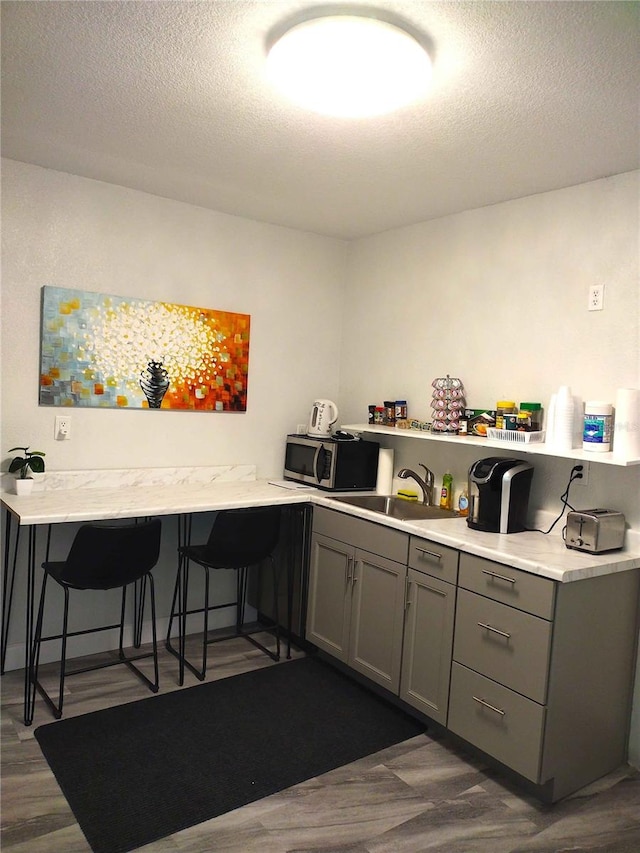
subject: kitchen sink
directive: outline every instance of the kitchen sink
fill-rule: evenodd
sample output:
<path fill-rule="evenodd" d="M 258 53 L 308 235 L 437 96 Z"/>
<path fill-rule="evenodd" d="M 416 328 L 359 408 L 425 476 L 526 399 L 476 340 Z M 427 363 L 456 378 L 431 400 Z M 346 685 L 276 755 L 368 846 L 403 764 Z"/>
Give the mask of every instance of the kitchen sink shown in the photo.
<path fill-rule="evenodd" d="M 332 496 L 332 500 L 368 510 L 401 520 L 428 520 L 460 517 L 455 511 L 406 500 L 395 496 L 375 495 L 349 495 L 347 496 Z"/>

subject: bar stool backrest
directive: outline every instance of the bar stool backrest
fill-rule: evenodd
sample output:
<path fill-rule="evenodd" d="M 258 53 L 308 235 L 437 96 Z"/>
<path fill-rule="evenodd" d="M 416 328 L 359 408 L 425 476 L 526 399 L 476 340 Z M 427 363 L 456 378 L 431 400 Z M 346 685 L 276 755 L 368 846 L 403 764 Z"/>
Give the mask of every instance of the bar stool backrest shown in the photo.
<path fill-rule="evenodd" d="M 213 564 L 232 569 L 250 566 L 260 562 L 273 552 L 279 538 L 281 506 L 268 506 L 233 510 L 223 510 L 218 513 L 211 530 L 206 548 L 207 556 Z"/>
<path fill-rule="evenodd" d="M 58 576 L 61 581 L 75 588 L 105 590 L 125 586 L 141 578 L 155 566 L 159 558 L 161 527 L 161 519 L 153 519 L 149 521 L 120 525 L 86 524 L 79 528 L 63 568 L 59 571 Z"/>

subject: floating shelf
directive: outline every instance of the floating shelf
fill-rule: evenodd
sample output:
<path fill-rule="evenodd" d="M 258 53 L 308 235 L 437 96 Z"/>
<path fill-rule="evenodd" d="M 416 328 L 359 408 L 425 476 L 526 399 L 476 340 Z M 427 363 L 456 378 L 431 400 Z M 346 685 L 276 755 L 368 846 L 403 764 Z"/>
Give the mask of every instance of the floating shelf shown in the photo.
<path fill-rule="evenodd" d="M 640 459 L 623 459 L 615 457 L 613 452 L 602 453 L 585 451 L 578 448 L 565 451 L 555 449 L 542 443 L 512 443 L 474 436 L 442 435 L 426 431 L 380 426 L 371 426 L 367 424 L 343 424 L 340 428 L 348 431 L 401 438 L 424 440 L 456 445 L 460 447 L 480 447 L 504 450 L 512 448 L 519 453 L 573 459 L 573 460 L 624 467 L 640 465 Z"/>

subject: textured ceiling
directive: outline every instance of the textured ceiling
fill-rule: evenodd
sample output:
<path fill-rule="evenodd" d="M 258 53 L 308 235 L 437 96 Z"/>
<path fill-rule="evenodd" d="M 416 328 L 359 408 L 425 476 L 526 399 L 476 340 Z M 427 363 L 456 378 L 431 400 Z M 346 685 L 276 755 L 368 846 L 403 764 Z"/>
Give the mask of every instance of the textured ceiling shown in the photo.
<path fill-rule="evenodd" d="M 347 239 L 635 169 L 639 167 L 640 4 L 636 2 L 444 2 L 380 0 L 379 5 L 424 32 L 433 45 L 433 86 L 423 102 L 384 118 L 351 120 L 322 117 L 290 105 L 270 89 L 264 77 L 264 42 L 270 30 L 290 15 L 323 2 L 285 0 L 206 2 L 4 2 L 0 4 L 2 19 L 2 155 L 11 158 L 118 184 L 237 215 Z"/>

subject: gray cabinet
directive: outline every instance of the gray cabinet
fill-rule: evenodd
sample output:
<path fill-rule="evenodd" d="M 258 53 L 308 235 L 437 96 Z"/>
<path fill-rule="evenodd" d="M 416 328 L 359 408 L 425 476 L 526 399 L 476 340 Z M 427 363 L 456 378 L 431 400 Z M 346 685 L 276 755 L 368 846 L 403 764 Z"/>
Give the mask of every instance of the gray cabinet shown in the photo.
<path fill-rule="evenodd" d="M 396 693 L 399 688 L 404 612 L 407 536 L 394 530 L 320 508 L 314 516 L 314 531 L 312 535 L 306 637 L 322 650 L 344 662 L 373 681 Z M 327 530 L 335 535 L 326 536 Z"/>
<path fill-rule="evenodd" d="M 400 698 L 437 722 L 446 725 L 447 718 L 456 596 L 456 587 L 459 553 L 454 549 L 412 536 L 410 540 L 407 586 L 405 628 L 400 691 Z"/>
<path fill-rule="evenodd" d="M 542 798 L 553 802 L 596 780 L 626 761 L 635 659 L 640 571 L 627 571 L 564 584 L 345 514 L 317 507 L 314 512 L 307 629 L 307 637 L 325 651 L 402 698 L 407 703 L 535 784 Z"/>
<path fill-rule="evenodd" d="M 460 563 L 448 728 L 534 783 L 544 787 L 547 799 L 557 800 L 616 768 L 625 761 L 633 673 L 638 593 L 638 572 L 632 571 L 562 584 L 464 553 Z"/>
<path fill-rule="evenodd" d="M 350 575 L 353 556 L 353 548 L 337 540 L 313 533 L 311 543 L 307 612 L 306 638 L 325 651 L 343 662 L 348 661 L 348 648 L 351 613 L 351 597 L 352 587 Z"/>

